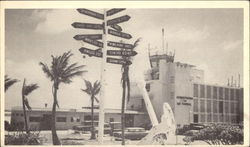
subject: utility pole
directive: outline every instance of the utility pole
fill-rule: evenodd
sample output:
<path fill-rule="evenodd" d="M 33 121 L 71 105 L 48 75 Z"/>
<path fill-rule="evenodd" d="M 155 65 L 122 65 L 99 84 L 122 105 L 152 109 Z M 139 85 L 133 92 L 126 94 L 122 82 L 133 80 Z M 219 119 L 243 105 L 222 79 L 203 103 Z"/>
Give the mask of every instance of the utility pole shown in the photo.
<path fill-rule="evenodd" d="M 103 49 L 102 51 L 103 55 L 102 59 L 101 76 L 101 87 L 100 92 L 99 109 L 99 117 L 98 136 L 98 140 L 99 144 L 103 144 L 104 126 L 104 121 L 105 111 L 104 113 L 105 96 L 106 78 L 106 66 L 107 48 L 107 28 L 106 9 L 104 9 L 104 14 L 103 29 L 103 33 L 102 37 L 103 41 Z"/>

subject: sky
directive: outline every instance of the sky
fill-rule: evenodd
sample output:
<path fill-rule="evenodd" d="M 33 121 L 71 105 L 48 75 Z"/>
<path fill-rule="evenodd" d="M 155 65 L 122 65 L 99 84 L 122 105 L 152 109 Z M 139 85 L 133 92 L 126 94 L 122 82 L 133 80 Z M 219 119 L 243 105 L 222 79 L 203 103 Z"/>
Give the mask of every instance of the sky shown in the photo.
<path fill-rule="evenodd" d="M 139 53 L 133 59 L 130 72 L 130 76 L 132 81 L 142 80 L 143 76 L 143 72 L 149 68 L 148 51 L 148 47 L 150 44 L 150 54 L 162 52 L 162 27 L 165 34 L 164 41 L 168 43 L 168 51 L 175 51 L 175 61 L 196 65 L 198 69 L 204 70 L 205 74 L 205 82 L 210 84 L 227 85 L 227 79 L 233 76 L 238 79 L 238 74 L 243 75 L 243 13 L 242 9 L 196 9 L 160 9 L 127 9 L 108 18 L 110 19 L 124 15 L 132 16 L 130 20 L 121 24 L 123 32 L 131 34 L 134 38 L 122 41 L 133 44 L 136 39 L 142 38 L 135 50 Z M 72 37 L 78 34 L 97 34 L 102 32 L 98 30 L 75 29 L 70 25 L 74 22 L 99 23 L 102 21 L 79 13 L 74 9 L 5 9 L 5 74 L 12 78 L 16 78 L 20 80 L 17 84 L 13 85 L 5 94 L 5 109 L 9 109 L 14 106 L 21 106 L 21 90 L 23 79 L 26 78 L 26 84 L 37 83 L 40 87 L 30 94 L 28 98 L 31 106 L 36 107 L 43 107 L 46 102 L 50 108 L 52 105 L 52 98 L 51 81 L 45 75 L 41 69 L 40 62 L 51 64 L 51 55 L 60 55 L 64 52 L 71 50 L 74 55 L 70 60 L 71 63 L 77 62 L 80 65 L 86 65 L 83 69 L 88 71 L 80 77 L 76 77 L 71 84 L 61 84 L 58 91 L 59 105 L 63 108 L 79 108 L 90 105 L 90 98 L 80 90 L 85 88 L 84 83 L 84 79 L 91 81 L 100 80 L 101 62 L 101 58 L 83 56 L 78 49 L 82 47 L 93 49 L 98 48 L 74 39 Z M 105 108 L 120 108 L 121 102 L 121 65 L 107 64 L 107 70 L 106 74 L 107 80 Z M 120 38 L 108 35 L 108 40 L 116 41 L 120 41 Z M 103 13 L 103 9 L 90 9 L 97 12 Z M 240 82 L 243 83 L 242 77 Z"/>

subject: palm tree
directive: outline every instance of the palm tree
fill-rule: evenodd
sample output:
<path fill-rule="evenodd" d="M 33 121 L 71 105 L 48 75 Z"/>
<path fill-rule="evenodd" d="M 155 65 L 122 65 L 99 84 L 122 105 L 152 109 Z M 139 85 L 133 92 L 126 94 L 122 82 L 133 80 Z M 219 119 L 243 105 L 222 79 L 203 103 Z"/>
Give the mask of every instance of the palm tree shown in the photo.
<path fill-rule="evenodd" d="M 123 64 L 122 67 L 122 79 L 121 79 L 123 91 L 122 94 L 122 100 L 121 117 L 121 125 L 122 129 L 121 127 L 122 133 L 122 145 L 125 145 L 125 137 L 124 133 L 125 127 L 125 116 L 124 112 L 125 110 L 126 88 L 127 86 L 127 101 L 129 101 L 130 97 L 130 87 L 129 70 L 129 65 L 127 64 Z M 129 61 L 133 60 L 132 59 L 132 57 L 130 56 L 122 56 L 122 59 Z M 140 38 L 135 41 L 133 46 L 135 46 L 131 50 L 135 49 L 136 46 L 137 48 L 139 41 L 140 43 Z"/>
<path fill-rule="evenodd" d="M 97 95 L 100 91 L 101 86 L 99 81 L 95 81 L 93 87 L 92 84 L 90 81 L 84 80 L 85 82 L 86 89 L 81 89 L 81 90 L 89 95 L 90 95 L 91 99 L 91 138 L 89 139 L 96 139 L 95 133 L 94 122 L 94 101 L 95 99 L 98 104 L 99 102 L 99 100 L 94 96 Z"/>
<path fill-rule="evenodd" d="M 64 55 L 54 57 L 52 54 L 52 64 L 50 67 L 50 68 L 45 64 L 41 62 L 40 63 L 41 66 L 43 71 L 46 75 L 53 83 L 52 89 L 53 97 L 52 117 L 52 122 L 51 127 L 52 135 L 53 145 L 59 145 L 61 144 L 56 132 L 55 118 L 56 116 L 56 106 L 59 107 L 57 96 L 57 92 L 59 88 L 59 85 L 62 83 L 68 84 L 72 82 L 72 78 L 78 76 L 83 75 L 81 74 L 87 71 L 80 70 L 86 65 L 82 65 L 78 66 L 77 63 L 74 63 L 69 65 L 69 59 L 73 54 L 69 51 L 64 53 L 62 54 Z"/>
<path fill-rule="evenodd" d="M 25 124 L 26 133 L 29 134 L 30 132 L 28 126 L 27 117 L 26 110 L 26 106 L 28 110 L 31 110 L 31 108 L 29 104 L 28 100 L 26 96 L 27 96 L 33 91 L 39 87 L 37 84 L 34 84 L 26 85 L 26 80 L 25 78 L 23 82 L 22 93 L 22 101 L 23 109 Z"/>
<path fill-rule="evenodd" d="M 14 84 L 20 80 L 14 79 L 12 79 L 7 76 L 9 75 L 5 75 L 5 91 L 7 91 L 9 87 L 13 85 Z"/>

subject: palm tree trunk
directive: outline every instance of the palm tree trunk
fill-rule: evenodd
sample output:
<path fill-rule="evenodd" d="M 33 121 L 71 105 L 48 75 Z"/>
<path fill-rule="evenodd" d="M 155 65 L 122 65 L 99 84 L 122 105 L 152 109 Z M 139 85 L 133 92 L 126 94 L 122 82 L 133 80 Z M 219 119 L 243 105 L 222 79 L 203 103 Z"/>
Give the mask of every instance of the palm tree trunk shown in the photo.
<path fill-rule="evenodd" d="M 24 100 L 25 101 L 24 91 L 25 83 L 25 78 L 23 82 L 22 93 L 22 102 L 23 108 L 24 120 L 26 133 L 29 134 L 30 132 L 28 126 L 27 117 L 25 104 Z"/>
<path fill-rule="evenodd" d="M 125 80 L 126 76 L 125 73 L 123 73 L 122 78 L 123 78 L 122 83 L 123 92 L 122 95 L 122 101 L 121 116 L 121 125 L 122 129 L 121 127 L 122 135 L 122 145 L 125 145 L 125 138 L 124 134 L 125 126 L 125 113 L 124 115 L 125 107 L 125 99 L 126 85 L 126 78 Z"/>
<path fill-rule="evenodd" d="M 96 139 L 95 133 L 94 122 L 94 95 L 92 95 L 91 98 L 91 138 L 89 139 Z"/>
<path fill-rule="evenodd" d="M 61 144 L 56 132 L 56 119 L 55 121 L 56 115 L 56 110 L 57 100 L 57 96 L 58 84 L 55 83 L 53 87 L 54 91 L 53 90 L 53 95 L 54 99 L 52 111 L 52 117 L 51 122 L 52 120 L 51 124 L 52 122 L 51 126 L 52 136 L 53 145 L 61 145 Z"/>

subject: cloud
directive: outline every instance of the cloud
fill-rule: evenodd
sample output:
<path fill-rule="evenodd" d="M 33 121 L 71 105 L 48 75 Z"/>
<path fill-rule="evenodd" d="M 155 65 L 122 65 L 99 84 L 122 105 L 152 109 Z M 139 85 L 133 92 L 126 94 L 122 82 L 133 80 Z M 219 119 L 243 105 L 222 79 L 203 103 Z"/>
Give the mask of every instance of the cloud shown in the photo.
<path fill-rule="evenodd" d="M 229 42 L 224 41 L 221 45 L 223 50 L 228 51 L 230 51 L 236 49 L 241 49 L 242 47 L 241 46 L 243 45 L 243 41 L 241 40 L 235 40 L 237 41 Z"/>
<path fill-rule="evenodd" d="M 210 33 L 208 27 L 205 26 L 205 27 L 199 30 L 200 29 L 190 28 L 182 28 L 178 30 L 171 33 L 170 32 L 169 39 L 171 40 L 187 42 L 194 42 L 201 41 L 207 38 L 208 36 L 209 38 Z"/>
<path fill-rule="evenodd" d="M 75 10 L 60 9 L 62 10 L 36 10 L 31 14 L 32 19 L 36 19 L 40 20 L 40 23 L 38 23 L 35 29 L 36 32 L 42 33 L 46 33 L 50 34 L 59 33 L 69 30 L 73 26 L 69 25 L 73 22 L 73 18 L 74 18 L 72 15 L 74 11 Z"/>

